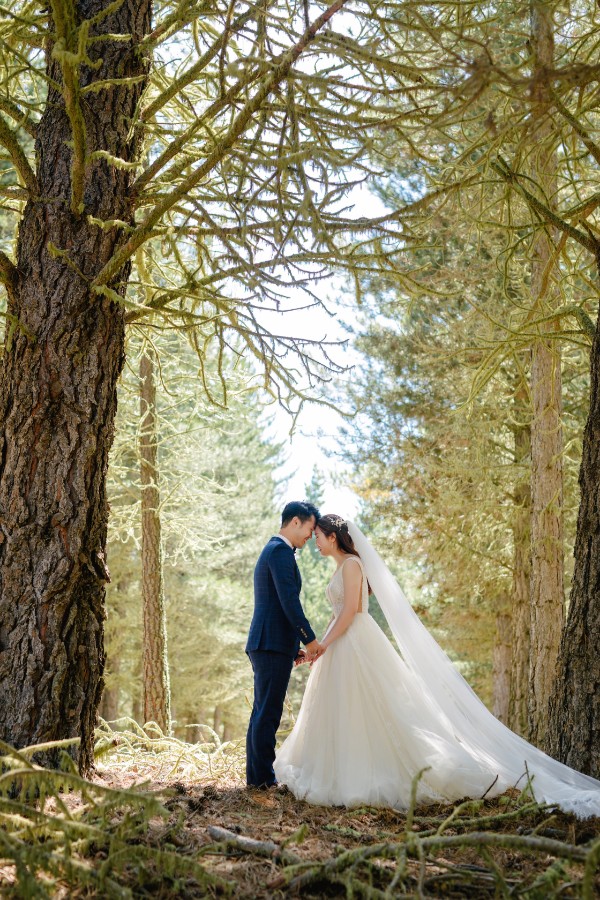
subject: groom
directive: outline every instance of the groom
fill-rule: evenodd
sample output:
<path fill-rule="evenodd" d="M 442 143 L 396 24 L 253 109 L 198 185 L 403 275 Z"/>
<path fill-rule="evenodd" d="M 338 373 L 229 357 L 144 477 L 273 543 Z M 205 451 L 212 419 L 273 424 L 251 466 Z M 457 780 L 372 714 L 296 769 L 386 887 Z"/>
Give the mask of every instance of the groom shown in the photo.
<path fill-rule="evenodd" d="M 276 732 L 280 723 L 286 691 L 294 661 L 299 655 L 300 640 L 305 644 L 307 657 L 315 658 L 324 652 L 317 640 L 303 611 L 300 601 L 301 577 L 294 555 L 297 548 L 303 547 L 313 534 L 319 515 L 318 509 L 310 503 L 294 501 L 287 504 L 282 513 L 281 530 L 265 546 L 257 562 L 254 574 L 255 605 L 246 648 L 254 673 L 254 701 L 247 734 L 247 782 L 249 786 L 268 788 L 276 783 L 273 767 L 275 756 Z"/>

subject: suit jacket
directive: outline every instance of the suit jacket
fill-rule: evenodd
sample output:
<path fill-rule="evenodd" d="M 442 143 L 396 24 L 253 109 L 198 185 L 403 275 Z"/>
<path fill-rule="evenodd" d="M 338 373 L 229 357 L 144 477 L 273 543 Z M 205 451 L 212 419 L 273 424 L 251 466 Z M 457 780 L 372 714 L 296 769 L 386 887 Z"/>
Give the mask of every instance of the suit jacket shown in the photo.
<path fill-rule="evenodd" d="M 306 645 L 315 639 L 315 635 L 305 615 L 300 602 L 301 578 L 293 551 L 280 537 L 273 537 L 264 548 L 257 562 L 254 573 L 254 592 L 255 606 L 245 652 L 256 650 L 272 650 L 296 657 L 301 641 Z"/>

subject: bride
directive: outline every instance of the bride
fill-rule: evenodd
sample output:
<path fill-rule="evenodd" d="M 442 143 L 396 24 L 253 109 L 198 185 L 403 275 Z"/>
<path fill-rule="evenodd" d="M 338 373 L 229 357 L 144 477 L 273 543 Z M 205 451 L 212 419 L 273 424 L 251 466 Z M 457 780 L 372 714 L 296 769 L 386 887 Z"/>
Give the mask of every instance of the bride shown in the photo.
<path fill-rule="evenodd" d="M 296 723 L 277 753 L 274 768 L 278 782 L 287 786 L 298 797 L 315 804 L 387 806 L 402 810 L 408 808 L 413 780 L 419 775 L 416 797 L 418 803 L 498 796 L 509 788 L 528 789 L 538 802 L 554 804 L 583 818 L 600 814 L 600 782 L 557 762 L 509 730 L 488 711 L 417 617 L 385 563 L 356 525 L 332 514 L 320 517 L 315 531 L 317 547 L 323 556 L 331 556 L 337 566 L 326 592 L 334 614 L 321 644 L 327 650 L 314 662 Z M 368 612 L 370 590 L 374 592 L 399 647 L 397 652 Z"/>

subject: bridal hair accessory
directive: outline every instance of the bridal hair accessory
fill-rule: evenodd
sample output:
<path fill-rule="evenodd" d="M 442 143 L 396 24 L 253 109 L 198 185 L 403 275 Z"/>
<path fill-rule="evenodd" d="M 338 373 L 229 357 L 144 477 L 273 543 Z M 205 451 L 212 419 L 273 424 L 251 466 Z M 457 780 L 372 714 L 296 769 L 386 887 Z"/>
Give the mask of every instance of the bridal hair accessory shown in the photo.
<path fill-rule="evenodd" d="M 349 532 L 349 527 L 348 522 L 341 517 L 336 515 L 329 515 L 325 517 L 328 518 L 333 526 L 342 532 L 347 533 Z"/>

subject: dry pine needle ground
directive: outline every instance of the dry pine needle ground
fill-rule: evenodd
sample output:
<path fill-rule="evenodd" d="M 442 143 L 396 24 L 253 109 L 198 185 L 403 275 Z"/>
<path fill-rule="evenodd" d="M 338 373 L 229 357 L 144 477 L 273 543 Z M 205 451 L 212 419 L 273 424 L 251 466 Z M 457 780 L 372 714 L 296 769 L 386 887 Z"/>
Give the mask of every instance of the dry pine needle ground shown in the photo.
<path fill-rule="evenodd" d="M 10 760 L 13 784 L 18 773 L 23 782 L 20 796 L 9 796 L 9 770 L 0 777 L 0 896 L 5 897 L 190 897 L 223 896 L 267 898 L 284 896 L 319 897 L 582 898 L 600 897 L 600 819 L 581 821 L 555 810 L 544 809 L 515 792 L 497 799 L 415 809 L 407 814 L 376 808 L 344 809 L 311 806 L 280 790 L 249 791 L 242 784 L 242 751 L 238 745 L 221 745 L 213 734 L 205 745 L 190 745 L 126 722 L 118 733 L 104 725 L 98 736 L 98 769 L 92 781 L 80 783 L 74 773 L 49 779 L 35 767 L 27 753 L 11 756 L 2 747 L 4 769 Z"/>

